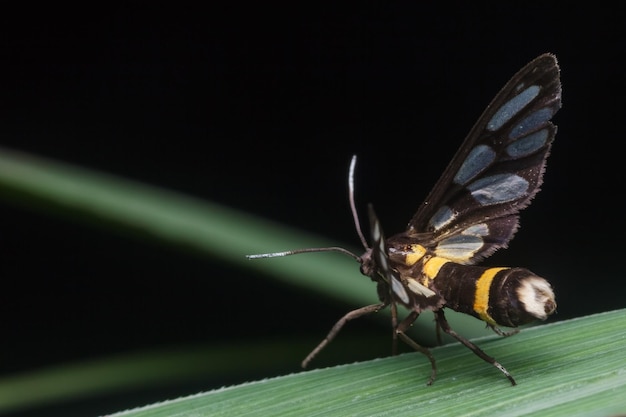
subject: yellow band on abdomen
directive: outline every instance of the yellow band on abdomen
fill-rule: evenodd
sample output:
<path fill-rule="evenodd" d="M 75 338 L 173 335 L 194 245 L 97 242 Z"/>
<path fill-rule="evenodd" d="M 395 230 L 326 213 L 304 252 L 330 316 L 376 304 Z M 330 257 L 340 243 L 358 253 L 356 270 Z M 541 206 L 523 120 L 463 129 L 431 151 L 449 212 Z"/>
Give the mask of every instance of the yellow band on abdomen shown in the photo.
<path fill-rule="evenodd" d="M 488 312 L 489 302 L 489 295 L 491 284 L 496 274 L 501 271 L 508 268 L 501 267 L 499 268 L 490 268 L 484 271 L 480 277 L 476 282 L 476 289 L 473 309 L 479 316 L 482 320 L 492 325 L 497 324 Z"/>
<path fill-rule="evenodd" d="M 441 257 L 432 257 L 423 265 L 422 271 L 428 278 L 432 280 L 436 277 L 440 270 L 446 263 L 450 262 L 449 260 Z"/>

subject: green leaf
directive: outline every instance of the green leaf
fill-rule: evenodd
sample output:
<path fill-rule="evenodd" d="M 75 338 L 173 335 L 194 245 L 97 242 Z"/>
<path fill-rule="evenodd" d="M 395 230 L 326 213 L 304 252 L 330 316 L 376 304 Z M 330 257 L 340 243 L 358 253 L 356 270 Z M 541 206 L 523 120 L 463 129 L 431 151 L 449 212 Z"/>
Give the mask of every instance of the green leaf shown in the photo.
<path fill-rule="evenodd" d="M 505 365 L 517 380 L 518 386 L 511 386 L 498 370 L 478 358 L 462 345 L 454 344 L 432 350 L 438 361 L 438 377 L 434 385 L 427 387 L 425 383 L 430 371 L 430 365 L 424 357 L 416 353 L 288 375 L 217 390 L 114 414 L 118 417 L 196 416 L 311 416 L 315 415 L 420 416 L 493 416 L 498 415 L 605 416 L 626 414 L 626 348 L 626 309 L 532 328 L 510 338 L 484 338 L 476 342 Z"/>
<path fill-rule="evenodd" d="M 266 277 L 284 280 L 290 284 L 304 287 L 359 304 L 371 302 L 376 299 L 371 284 L 360 276 L 357 263 L 351 258 L 334 253 L 318 254 L 314 256 L 286 257 L 279 260 L 248 260 L 244 255 L 305 247 L 332 246 L 337 244 L 320 237 L 294 230 L 252 215 L 165 189 L 0 147 L 0 197 L 46 213 L 57 213 L 75 221 L 79 219 L 98 226 L 106 225 L 111 230 L 189 248 L 246 268 L 265 273 Z"/>
<path fill-rule="evenodd" d="M 531 328 L 509 338 L 489 337 L 474 340 L 481 348 L 498 359 L 516 378 L 518 385 L 513 387 L 500 372 L 457 343 L 431 349 L 437 360 L 438 376 L 433 386 L 425 386 L 431 366 L 423 355 L 414 353 L 292 374 L 224 388 L 117 413 L 116 417 L 289 415 L 300 416 L 320 415 L 467 416 L 523 415 L 542 416 L 613 416 L 626 414 L 626 348 L 626 309 Z M 291 360 L 296 359 L 283 340 L 269 343 L 256 343 L 252 346 L 230 346 L 228 350 L 196 349 L 189 351 L 146 353 L 120 358 L 113 358 L 4 379 L 0 383 L 0 412 L 33 406 L 19 401 L 22 395 L 37 403 L 65 396 L 80 398 L 96 392 L 157 384 L 163 378 L 180 382 L 202 373 L 216 372 L 234 356 L 246 366 L 250 365 L 255 351 L 270 359 L 285 356 Z M 343 342 L 338 340 L 334 348 L 340 348 Z"/>

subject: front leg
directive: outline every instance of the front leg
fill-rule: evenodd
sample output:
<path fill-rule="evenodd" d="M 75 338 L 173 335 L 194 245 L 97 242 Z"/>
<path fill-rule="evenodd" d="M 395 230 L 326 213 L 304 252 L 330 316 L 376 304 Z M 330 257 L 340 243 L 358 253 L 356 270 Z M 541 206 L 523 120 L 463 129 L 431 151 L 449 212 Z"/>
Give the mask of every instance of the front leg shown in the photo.
<path fill-rule="evenodd" d="M 302 361 L 301 367 L 306 368 L 312 359 L 327 345 L 332 341 L 346 323 L 351 320 L 358 318 L 364 315 L 376 312 L 387 306 L 387 303 L 381 303 L 370 305 L 351 311 L 344 316 L 333 326 L 328 334 L 313 351 L 311 351 L 307 357 Z"/>

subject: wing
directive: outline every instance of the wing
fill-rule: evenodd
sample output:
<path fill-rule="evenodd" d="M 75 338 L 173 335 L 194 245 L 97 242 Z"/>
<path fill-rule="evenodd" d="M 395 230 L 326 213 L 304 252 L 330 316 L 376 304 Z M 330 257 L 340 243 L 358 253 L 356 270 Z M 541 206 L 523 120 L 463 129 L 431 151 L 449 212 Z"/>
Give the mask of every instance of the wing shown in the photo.
<path fill-rule="evenodd" d="M 508 244 L 518 227 L 518 213 L 529 204 L 541 185 L 546 160 L 557 129 L 550 121 L 561 105 L 561 88 L 559 78 L 559 68 L 555 57 L 549 53 L 538 57 L 521 69 L 496 96 L 476 123 L 437 183 L 410 222 L 403 238 L 413 240 L 434 251 L 436 255 L 464 264 L 473 264 Z"/>

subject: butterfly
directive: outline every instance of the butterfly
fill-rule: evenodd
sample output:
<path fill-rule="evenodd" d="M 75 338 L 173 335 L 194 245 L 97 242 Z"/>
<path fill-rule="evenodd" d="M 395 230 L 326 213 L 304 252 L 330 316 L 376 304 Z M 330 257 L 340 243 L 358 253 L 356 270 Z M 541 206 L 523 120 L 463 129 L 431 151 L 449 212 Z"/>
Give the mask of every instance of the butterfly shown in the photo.
<path fill-rule="evenodd" d="M 483 321 L 499 335 L 507 336 L 517 331 L 504 332 L 498 326 L 514 328 L 535 320 L 544 320 L 556 310 L 555 293 L 547 280 L 524 268 L 477 266 L 479 262 L 509 243 L 519 227 L 519 212 L 530 203 L 541 185 L 546 162 L 557 129 L 551 120 L 561 106 L 560 70 L 555 55 L 543 54 L 533 60 L 516 73 L 493 99 L 471 130 L 442 175 L 410 221 L 405 231 L 386 239 L 372 205 L 368 207 L 370 238 L 369 245 L 360 229 L 354 201 L 354 173 L 356 157 L 352 159 L 349 175 L 350 202 L 358 233 L 366 252 L 360 257 L 342 248 L 313 248 L 247 256 L 252 259 L 283 256 L 306 252 L 337 251 L 350 255 L 360 263 L 360 271 L 376 283 L 380 302 L 351 311 L 339 320 L 326 337 L 302 362 L 304 368 L 337 335 L 346 322 L 391 306 L 394 354 L 398 338 L 426 356 L 431 362 L 431 374 L 427 383 L 432 385 L 436 376 L 436 362 L 429 349 L 418 344 L 405 333 L 423 311 L 433 311 L 437 327 L 463 344 L 479 357 L 501 371 L 514 386 L 516 381 L 504 366 L 451 328 L 444 314 L 445 308 L 471 315 Z M 410 312 L 403 320 L 398 319 L 398 304 Z"/>

